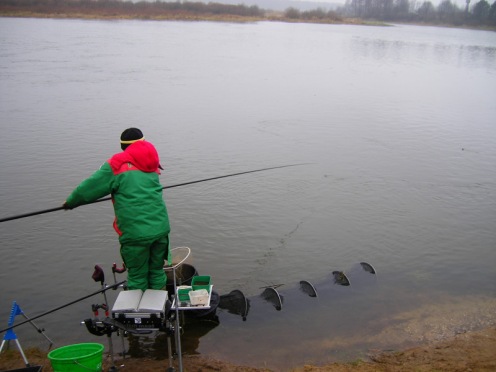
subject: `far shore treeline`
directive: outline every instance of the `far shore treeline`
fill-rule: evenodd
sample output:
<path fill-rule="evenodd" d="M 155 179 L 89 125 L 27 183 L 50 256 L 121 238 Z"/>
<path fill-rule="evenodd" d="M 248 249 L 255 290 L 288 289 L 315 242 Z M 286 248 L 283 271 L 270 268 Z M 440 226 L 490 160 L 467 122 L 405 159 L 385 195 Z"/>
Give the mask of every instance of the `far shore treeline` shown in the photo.
<path fill-rule="evenodd" d="M 301 11 L 293 7 L 286 9 L 283 13 L 268 9 L 262 9 L 255 5 L 248 6 L 242 3 L 235 5 L 212 2 L 182 1 L 141 1 L 137 2 L 114 0 L 0 0 L 0 16 L 78 18 L 91 18 L 177 20 L 251 21 L 270 20 L 279 20 L 292 22 L 345 23 L 392 23 L 396 22 L 464 27 L 473 27 L 496 28 L 496 0 L 491 4 L 486 0 L 465 0 L 465 6 L 461 8 L 450 0 L 444 0 L 436 7 L 430 1 L 402 0 L 347 0 L 346 4 L 334 10 L 326 10 L 319 8 L 313 10 Z"/>
<path fill-rule="evenodd" d="M 496 0 L 493 1 L 492 5 L 486 0 L 465 0 L 464 6 L 460 7 L 450 0 L 443 0 L 435 7 L 431 1 L 403 0 L 347 0 L 346 5 L 340 10 L 340 14 L 365 19 L 374 19 L 387 22 L 422 23 L 461 26 L 487 26 L 493 28 L 496 26 Z"/>

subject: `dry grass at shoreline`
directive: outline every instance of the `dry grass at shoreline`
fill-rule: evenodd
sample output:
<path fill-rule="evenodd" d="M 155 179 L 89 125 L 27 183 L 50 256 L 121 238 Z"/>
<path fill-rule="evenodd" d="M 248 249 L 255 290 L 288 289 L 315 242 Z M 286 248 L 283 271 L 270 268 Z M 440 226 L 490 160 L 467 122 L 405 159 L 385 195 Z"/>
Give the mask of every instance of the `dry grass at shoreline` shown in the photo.
<path fill-rule="evenodd" d="M 207 14 L 201 15 L 189 13 L 177 13 L 165 15 L 158 15 L 154 16 L 125 14 L 105 13 L 96 14 L 72 12 L 67 13 L 61 12 L 53 13 L 49 13 L 29 11 L 6 11 L 0 10 L 0 16 L 4 17 L 21 18 L 38 18 L 69 19 L 102 20 L 140 20 L 173 21 L 201 21 L 234 22 L 255 22 L 263 20 L 263 18 L 255 17 L 248 17 L 232 15 L 221 15 Z"/>

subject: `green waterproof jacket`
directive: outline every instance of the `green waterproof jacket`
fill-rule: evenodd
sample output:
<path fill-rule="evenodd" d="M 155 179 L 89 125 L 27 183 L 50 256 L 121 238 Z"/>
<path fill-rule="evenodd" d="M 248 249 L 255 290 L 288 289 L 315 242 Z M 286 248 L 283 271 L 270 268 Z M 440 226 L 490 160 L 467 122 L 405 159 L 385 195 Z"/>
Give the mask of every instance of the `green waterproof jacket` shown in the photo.
<path fill-rule="evenodd" d="M 70 209 L 93 202 L 107 195 L 111 194 L 115 213 L 114 228 L 118 234 L 120 243 L 152 239 L 169 234 L 170 228 L 166 206 L 162 194 L 163 189 L 159 179 L 160 170 L 159 159 L 156 149 L 150 142 L 138 141 L 129 146 L 122 152 L 115 155 L 101 166 L 102 167 L 77 187 L 66 200 L 66 204 Z"/>

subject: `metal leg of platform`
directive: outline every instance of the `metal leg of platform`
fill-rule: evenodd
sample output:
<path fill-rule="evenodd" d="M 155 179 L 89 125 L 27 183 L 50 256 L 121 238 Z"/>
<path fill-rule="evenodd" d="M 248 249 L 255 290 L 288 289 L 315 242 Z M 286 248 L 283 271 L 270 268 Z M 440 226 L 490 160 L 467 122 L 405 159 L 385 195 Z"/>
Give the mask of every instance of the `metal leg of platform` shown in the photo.
<path fill-rule="evenodd" d="M 115 365 L 114 352 L 113 347 L 112 336 L 112 332 L 108 332 L 110 333 L 107 333 L 109 346 L 109 352 L 111 360 L 111 367 L 109 368 L 109 372 L 113 372 L 118 371 L 118 369 Z M 109 305 L 108 300 L 106 294 L 106 292 L 103 292 L 104 300 L 106 308 L 105 310 L 106 312 L 106 316 L 108 316 L 108 311 Z M 105 285 L 102 280 L 102 290 L 106 288 L 106 285 Z"/>
<path fill-rule="evenodd" d="M 119 332 L 120 336 L 122 345 L 122 358 L 125 359 L 126 357 L 126 351 L 125 347 L 124 332 L 122 331 Z"/>
<path fill-rule="evenodd" d="M 181 331 L 180 322 L 179 303 L 179 299 L 177 291 L 176 268 L 182 264 L 189 256 L 191 252 L 190 248 L 186 247 L 179 247 L 169 251 L 169 261 L 171 263 L 172 251 L 186 252 L 183 257 L 179 262 L 174 265 L 170 266 L 168 269 L 172 268 L 173 283 L 173 287 L 174 293 L 173 303 L 175 303 L 175 314 L 174 325 L 173 327 L 170 321 L 170 316 L 169 319 L 169 326 L 171 331 L 175 333 L 175 338 L 176 350 L 178 357 L 179 368 L 179 372 L 183 372 L 183 366 L 181 344 Z M 170 340 L 168 337 L 168 343 Z"/>
<path fill-rule="evenodd" d="M 109 352 L 111 359 L 111 367 L 109 368 L 109 372 L 113 372 L 118 371 L 118 369 L 115 365 L 114 355 L 112 338 L 112 334 L 110 333 L 108 334 L 109 348 Z"/>
<path fill-rule="evenodd" d="M 171 326 L 170 320 L 167 320 L 166 326 L 167 338 L 167 344 L 168 354 L 169 366 L 167 370 L 167 372 L 174 372 L 175 370 L 173 364 L 173 358 L 171 342 L 171 336 L 173 332 L 173 330 Z"/>
<path fill-rule="evenodd" d="M 173 277 L 174 289 L 175 311 L 175 324 L 176 344 L 176 348 L 178 356 L 179 368 L 179 372 L 183 372 L 182 357 L 181 344 L 180 333 L 179 310 L 179 298 L 177 293 L 177 289 L 176 276 L 175 267 L 173 267 Z"/>

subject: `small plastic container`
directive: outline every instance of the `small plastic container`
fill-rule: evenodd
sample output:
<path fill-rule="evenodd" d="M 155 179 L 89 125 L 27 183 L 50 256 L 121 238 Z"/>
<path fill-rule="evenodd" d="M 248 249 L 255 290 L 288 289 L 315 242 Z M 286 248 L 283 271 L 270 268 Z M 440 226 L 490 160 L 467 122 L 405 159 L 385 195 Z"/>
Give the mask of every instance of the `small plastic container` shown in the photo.
<path fill-rule="evenodd" d="M 194 290 L 189 292 L 189 296 L 190 302 L 192 306 L 203 306 L 208 305 L 209 293 L 206 289 L 201 289 L 197 290 Z"/>
<path fill-rule="evenodd" d="M 211 277 L 209 276 L 195 276 L 192 278 L 192 282 L 191 284 L 194 291 L 198 290 L 203 289 L 207 290 L 208 294 L 210 291 L 210 285 Z"/>
<path fill-rule="evenodd" d="M 178 296 L 180 301 L 187 301 L 190 299 L 189 296 L 189 292 L 192 291 L 192 286 L 181 286 L 177 287 Z"/>

